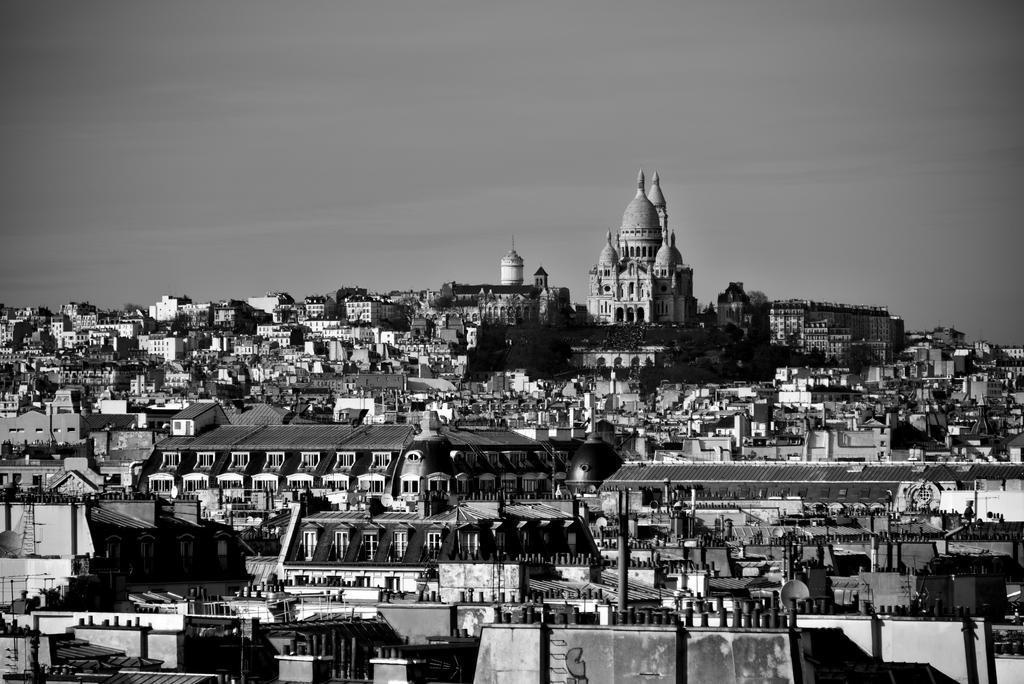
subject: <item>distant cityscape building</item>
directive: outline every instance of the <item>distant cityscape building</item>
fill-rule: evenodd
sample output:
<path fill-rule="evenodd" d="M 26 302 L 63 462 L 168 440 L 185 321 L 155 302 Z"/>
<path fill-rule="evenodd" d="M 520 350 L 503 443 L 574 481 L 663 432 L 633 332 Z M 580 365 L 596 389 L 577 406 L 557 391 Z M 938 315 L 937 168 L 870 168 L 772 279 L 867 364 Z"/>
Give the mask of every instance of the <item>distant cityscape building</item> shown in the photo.
<path fill-rule="evenodd" d="M 469 322 L 508 325 L 517 325 L 525 323 L 553 324 L 559 322 L 570 306 L 569 289 L 549 286 L 547 270 L 540 266 L 534 274 L 532 284 L 524 284 L 524 260 L 513 248 L 500 261 L 500 284 L 461 284 L 454 281 L 442 284 L 440 292 L 441 299 L 446 301 Z"/>
<path fill-rule="evenodd" d="M 749 314 L 750 299 L 744 290 L 742 282 L 730 282 L 726 290 L 718 295 L 717 306 L 718 326 L 724 326 L 731 324 L 741 327 L 749 325 Z"/>
<path fill-rule="evenodd" d="M 179 308 L 187 304 L 191 304 L 192 300 L 186 296 L 163 295 L 157 303 L 149 307 L 149 313 L 151 318 L 158 322 L 173 321 L 178 315 Z"/>
<path fill-rule="evenodd" d="M 696 315 L 696 301 L 693 296 L 693 269 L 683 262 L 682 256 L 675 243 L 675 234 L 668 231 L 667 203 L 661 190 L 658 174 L 654 175 L 649 193 L 645 189 L 645 180 L 642 170 L 638 176 L 636 196 L 626 207 L 615 241 L 610 230 L 597 262 L 590 270 L 590 287 L 587 300 L 587 311 L 591 320 L 603 324 L 626 323 L 682 323 L 692 321 Z"/>
<path fill-rule="evenodd" d="M 769 317 L 771 339 L 774 344 L 785 345 L 803 352 L 819 351 L 827 357 L 844 358 L 854 344 L 864 344 L 871 350 L 877 360 L 890 363 L 894 353 L 902 349 L 903 322 L 900 317 L 890 315 L 886 307 L 852 305 L 818 302 L 807 300 L 783 300 L 772 302 Z"/>

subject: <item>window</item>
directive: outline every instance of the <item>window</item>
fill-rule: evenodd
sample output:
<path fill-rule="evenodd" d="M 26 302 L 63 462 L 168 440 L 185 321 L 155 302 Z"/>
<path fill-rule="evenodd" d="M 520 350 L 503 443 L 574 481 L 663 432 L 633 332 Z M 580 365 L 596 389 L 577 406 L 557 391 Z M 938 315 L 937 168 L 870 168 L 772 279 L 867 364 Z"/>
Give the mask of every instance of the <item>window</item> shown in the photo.
<path fill-rule="evenodd" d="M 180 460 L 180 454 L 176 452 L 165 452 L 163 456 L 163 467 L 167 468 L 172 467 L 178 467 Z"/>
<path fill-rule="evenodd" d="M 319 462 L 320 456 L 320 452 L 303 452 L 301 455 L 301 468 L 315 468 Z"/>
<path fill-rule="evenodd" d="M 367 479 L 362 482 L 364 490 L 370 493 L 375 493 L 379 494 L 384 492 L 384 483 L 383 479 L 376 478 L 374 479 Z"/>
<path fill-rule="evenodd" d="M 140 541 L 140 556 L 143 574 L 148 574 L 152 573 L 154 565 L 155 549 L 155 544 L 152 538 L 145 538 Z"/>
<path fill-rule="evenodd" d="M 378 468 L 382 468 L 388 466 L 391 460 L 391 452 L 373 452 L 373 467 Z"/>
<path fill-rule="evenodd" d="M 217 553 L 218 563 L 221 570 L 226 570 L 228 567 L 228 541 L 222 538 L 217 540 Z"/>
<path fill-rule="evenodd" d="M 336 467 L 341 468 L 349 468 L 354 465 L 356 458 L 356 452 L 337 452 L 337 463 Z"/>
<path fill-rule="evenodd" d="M 349 530 L 335 530 L 334 535 L 333 552 L 335 560 L 342 560 L 347 552 L 349 545 Z"/>
<path fill-rule="evenodd" d="M 237 452 L 232 454 L 232 459 L 231 468 L 244 468 L 248 466 L 249 460 L 249 452 Z"/>
<path fill-rule="evenodd" d="M 194 542 L 192 538 L 188 537 L 179 539 L 179 555 L 181 562 L 183 571 L 190 572 L 193 564 Z"/>
<path fill-rule="evenodd" d="M 460 530 L 459 537 L 460 551 L 473 555 L 477 553 L 479 549 L 479 533 L 475 530 Z"/>
<path fill-rule="evenodd" d="M 150 477 L 149 489 L 154 492 L 170 492 L 173 485 L 173 480 L 171 479 Z"/>
<path fill-rule="evenodd" d="M 379 535 L 375 530 L 371 532 L 364 532 L 363 537 L 363 559 L 369 561 L 374 559 L 378 548 Z"/>
<path fill-rule="evenodd" d="M 496 546 L 499 551 L 504 551 L 506 543 L 506 535 L 504 531 L 499 530 L 495 532 L 495 540 Z"/>
<path fill-rule="evenodd" d="M 396 530 L 393 534 L 393 541 L 392 552 L 394 558 L 400 560 L 405 556 L 408 548 L 408 530 Z"/>
<path fill-rule="evenodd" d="M 262 491 L 273 492 L 277 491 L 279 482 L 277 478 L 262 478 L 255 481 L 256 487 Z"/>
<path fill-rule="evenodd" d="M 201 468 L 212 468 L 215 458 L 215 453 L 211 452 L 200 452 L 197 457 L 197 465 Z"/>
<path fill-rule="evenodd" d="M 442 536 L 440 531 L 429 531 L 427 534 L 426 548 L 429 556 L 434 557 L 440 552 L 442 540 Z"/>
<path fill-rule="evenodd" d="M 285 456 L 284 452 L 268 452 L 266 458 L 266 468 L 272 468 L 276 469 L 283 466 Z"/>
<path fill-rule="evenodd" d="M 417 494 L 419 491 L 419 483 L 418 479 L 402 479 L 402 494 Z"/>
<path fill-rule="evenodd" d="M 185 492 L 193 492 L 206 489 L 208 484 L 207 477 L 195 478 L 185 479 L 183 482 L 183 487 Z"/>
<path fill-rule="evenodd" d="M 303 554 L 306 561 L 311 561 L 318 541 L 318 530 L 303 530 L 302 542 Z"/>
<path fill-rule="evenodd" d="M 509 460 L 513 465 L 520 466 L 524 464 L 526 460 L 526 451 L 509 451 L 511 452 L 506 452 Z"/>
<path fill-rule="evenodd" d="M 121 563 L 121 543 L 120 539 L 116 537 L 112 537 L 107 540 L 106 545 L 106 556 L 115 568 L 119 568 Z"/>

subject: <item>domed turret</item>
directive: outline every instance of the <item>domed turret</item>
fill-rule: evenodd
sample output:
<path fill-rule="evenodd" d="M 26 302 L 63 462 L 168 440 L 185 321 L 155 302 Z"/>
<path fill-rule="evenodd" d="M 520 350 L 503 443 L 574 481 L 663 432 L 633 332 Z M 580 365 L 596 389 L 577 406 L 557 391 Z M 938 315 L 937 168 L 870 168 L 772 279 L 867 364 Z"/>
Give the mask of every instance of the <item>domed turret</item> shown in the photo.
<path fill-rule="evenodd" d="M 660 235 L 660 218 L 656 208 L 645 193 L 645 182 L 642 170 L 638 174 L 637 182 L 638 186 L 636 194 L 632 201 L 628 204 L 624 212 L 622 222 L 622 228 L 637 231 L 656 230 Z"/>
<path fill-rule="evenodd" d="M 605 245 L 602 250 L 598 260 L 598 265 L 602 267 L 611 267 L 618 263 L 619 259 L 618 253 L 612 243 L 611 231 L 609 230 L 607 234 L 607 240 Z"/>
<path fill-rule="evenodd" d="M 605 441 L 596 433 L 591 433 L 583 444 L 576 451 L 570 461 L 567 471 L 566 484 L 575 491 L 583 491 L 599 487 L 605 480 L 619 469 L 623 462 L 621 458 L 612 446 Z"/>
<path fill-rule="evenodd" d="M 519 286 L 523 284 L 524 261 L 516 251 L 513 247 L 501 260 L 501 284 Z"/>
<path fill-rule="evenodd" d="M 676 246 L 676 239 L 674 231 L 671 234 L 671 242 L 670 247 L 675 263 L 679 264 L 683 263 L 682 255 Z"/>
<path fill-rule="evenodd" d="M 441 431 L 441 424 L 435 411 L 426 411 L 421 421 L 421 431 L 413 439 L 401 455 L 401 461 L 394 472 L 393 487 L 395 495 L 408 491 L 402 488 L 402 480 L 412 480 L 417 482 L 417 490 L 421 479 L 425 488 L 430 480 L 440 480 L 447 481 L 454 476 L 455 470 L 451 452 L 453 448 L 448 438 Z"/>
<path fill-rule="evenodd" d="M 671 269 L 680 261 L 676 257 L 677 252 L 673 253 L 673 248 L 669 245 L 668 241 L 663 241 L 656 254 L 655 261 L 655 267 L 661 269 Z"/>

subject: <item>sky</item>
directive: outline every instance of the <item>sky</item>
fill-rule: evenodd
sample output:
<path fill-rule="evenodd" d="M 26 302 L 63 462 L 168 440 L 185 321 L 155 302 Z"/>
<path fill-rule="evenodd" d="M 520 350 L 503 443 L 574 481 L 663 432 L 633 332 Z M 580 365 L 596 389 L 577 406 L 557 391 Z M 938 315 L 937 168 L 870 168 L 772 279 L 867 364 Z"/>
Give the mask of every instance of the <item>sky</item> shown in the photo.
<path fill-rule="evenodd" d="M 162 294 L 188 294 L 197 302 L 285 290 L 297 298 L 355 284 L 379 290 L 438 288 L 442 282 L 494 282 L 513 239 L 530 275 L 540 265 L 580 303 L 586 299 L 587 273 L 634 193 L 637 168 L 659 171 L 677 244 L 694 271 L 695 296 L 705 304 L 735 280 L 774 299 L 795 298 L 887 306 L 913 330 L 946 324 L 995 343 L 1024 343 L 1019 264 L 1024 241 L 1024 8 L 1020 0 L 693 0 L 685 2 L 477 2 L 75 1 L 0 1 L 0 301 L 12 307 L 88 300 L 108 307 L 155 302 Z"/>

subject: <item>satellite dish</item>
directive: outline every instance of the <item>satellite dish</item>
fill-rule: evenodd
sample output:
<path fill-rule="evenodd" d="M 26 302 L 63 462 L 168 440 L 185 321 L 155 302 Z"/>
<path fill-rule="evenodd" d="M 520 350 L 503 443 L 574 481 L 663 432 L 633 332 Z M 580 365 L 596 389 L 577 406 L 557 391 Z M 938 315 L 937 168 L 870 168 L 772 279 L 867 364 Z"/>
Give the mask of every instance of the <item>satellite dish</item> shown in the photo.
<path fill-rule="evenodd" d="M 608 519 L 602 516 L 597 518 L 594 524 L 598 528 L 605 528 L 608 524 Z"/>
<path fill-rule="evenodd" d="M 661 507 L 659 502 L 657 501 L 652 501 L 649 506 L 651 512 L 655 513 L 659 512 Z"/>
<path fill-rule="evenodd" d="M 177 485 L 173 485 L 170 491 L 170 495 L 171 499 L 176 499 L 179 493 L 179 489 L 178 489 Z"/>
<path fill-rule="evenodd" d="M 786 531 L 783 527 L 778 527 L 773 530 L 772 535 L 777 538 L 782 538 L 786 535 Z"/>
<path fill-rule="evenodd" d="M 394 499 L 392 495 L 385 493 L 380 498 L 380 503 L 386 507 L 390 507 L 394 504 Z"/>
<path fill-rule="evenodd" d="M 784 603 L 788 603 L 792 599 L 800 600 L 810 598 L 810 593 L 809 589 L 805 583 L 799 580 L 790 580 L 784 584 L 781 590 L 781 599 Z"/>

